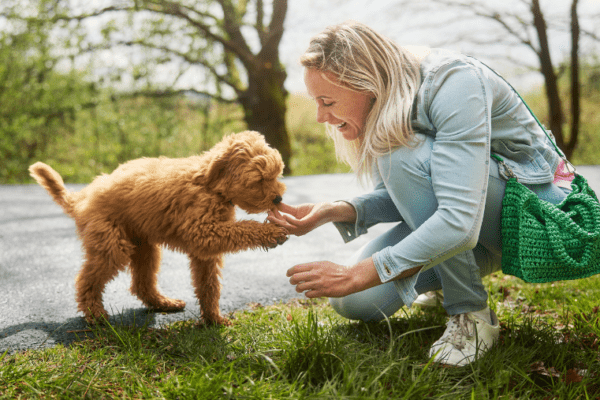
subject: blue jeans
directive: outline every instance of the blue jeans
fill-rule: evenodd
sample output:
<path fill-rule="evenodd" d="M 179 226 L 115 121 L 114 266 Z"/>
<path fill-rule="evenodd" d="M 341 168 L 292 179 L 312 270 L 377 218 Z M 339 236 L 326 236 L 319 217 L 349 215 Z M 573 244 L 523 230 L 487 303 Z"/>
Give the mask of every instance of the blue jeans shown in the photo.
<path fill-rule="evenodd" d="M 501 269 L 502 252 L 501 233 L 501 211 L 506 181 L 498 174 L 498 166 L 495 160 L 490 159 L 490 171 L 482 225 L 476 247 L 460 253 L 420 273 L 415 284 L 415 290 L 419 294 L 434 290 L 443 290 L 444 298 L 443 305 L 449 315 L 453 315 L 486 309 L 488 296 L 481 278 Z M 415 229 L 434 214 L 438 206 L 432 183 L 431 177 L 423 173 L 423 169 L 413 167 L 428 160 L 431 156 L 431 141 L 426 141 L 414 150 L 404 148 L 393 152 L 380 167 L 382 174 L 393 171 L 393 184 L 387 186 L 391 196 L 396 199 L 400 213 L 404 220 L 388 231 L 365 245 L 348 262 L 349 266 L 369 257 L 387 247 L 395 245 L 412 233 L 411 224 Z M 337 312 L 346 318 L 365 321 L 378 321 L 392 315 L 405 305 L 393 281 L 341 298 L 331 298 L 330 303 Z M 564 190 L 552 183 L 525 185 L 542 199 L 557 204 L 565 198 L 568 190 Z"/>

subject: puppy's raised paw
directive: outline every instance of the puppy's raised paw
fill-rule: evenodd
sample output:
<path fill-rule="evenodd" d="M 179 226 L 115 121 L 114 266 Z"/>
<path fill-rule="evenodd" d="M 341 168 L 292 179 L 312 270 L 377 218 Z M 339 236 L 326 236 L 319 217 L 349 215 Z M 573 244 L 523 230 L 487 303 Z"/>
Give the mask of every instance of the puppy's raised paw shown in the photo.
<path fill-rule="evenodd" d="M 263 224 L 267 230 L 265 237 L 265 241 L 263 243 L 263 247 L 267 250 L 270 248 L 274 248 L 286 242 L 289 237 L 287 231 L 283 228 L 279 226 L 269 222 Z"/>

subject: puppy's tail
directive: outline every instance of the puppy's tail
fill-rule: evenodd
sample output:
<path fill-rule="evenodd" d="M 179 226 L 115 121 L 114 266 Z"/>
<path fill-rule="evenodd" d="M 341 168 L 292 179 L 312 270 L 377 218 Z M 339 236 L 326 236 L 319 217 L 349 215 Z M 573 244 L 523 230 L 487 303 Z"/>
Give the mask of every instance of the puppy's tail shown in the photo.
<path fill-rule="evenodd" d="M 73 208 L 70 194 L 64 184 L 62 177 L 53 169 L 49 166 L 41 162 L 37 162 L 29 167 L 30 175 L 43 187 L 48 191 L 56 203 L 60 205 L 67 214 L 73 216 Z"/>

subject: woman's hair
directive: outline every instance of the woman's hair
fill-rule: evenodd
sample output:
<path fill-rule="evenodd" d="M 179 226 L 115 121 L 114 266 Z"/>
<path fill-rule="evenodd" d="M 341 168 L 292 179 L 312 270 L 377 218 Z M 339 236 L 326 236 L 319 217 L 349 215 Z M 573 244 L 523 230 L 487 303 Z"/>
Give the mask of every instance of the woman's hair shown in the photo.
<path fill-rule="evenodd" d="M 411 146 L 416 143 L 410 122 L 412 105 L 420 84 L 420 74 L 419 63 L 415 56 L 400 47 L 392 41 L 363 24 L 353 21 L 347 21 L 341 24 L 327 27 L 324 31 L 313 37 L 308 48 L 300 59 L 302 66 L 320 71 L 333 73 L 339 81 L 331 83 L 342 85 L 351 90 L 369 94 L 374 97 L 373 105 L 367 117 L 362 140 L 346 141 L 334 126 L 327 124 L 327 132 L 333 138 L 338 158 L 349 164 L 360 178 L 370 175 L 376 157 L 389 153 L 395 148 L 402 146 Z"/>

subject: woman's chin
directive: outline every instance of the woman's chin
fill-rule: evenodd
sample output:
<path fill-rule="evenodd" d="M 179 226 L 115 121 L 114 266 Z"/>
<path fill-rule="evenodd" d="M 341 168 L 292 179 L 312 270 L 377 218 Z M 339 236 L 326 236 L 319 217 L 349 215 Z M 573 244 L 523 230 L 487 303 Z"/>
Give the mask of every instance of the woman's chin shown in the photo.
<path fill-rule="evenodd" d="M 355 131 L 346 130 L 344 131 L 340 131 L 341 134 L 344 139 L 348 141 L 353 141 L 359 138 L 361 134 Z"/>

